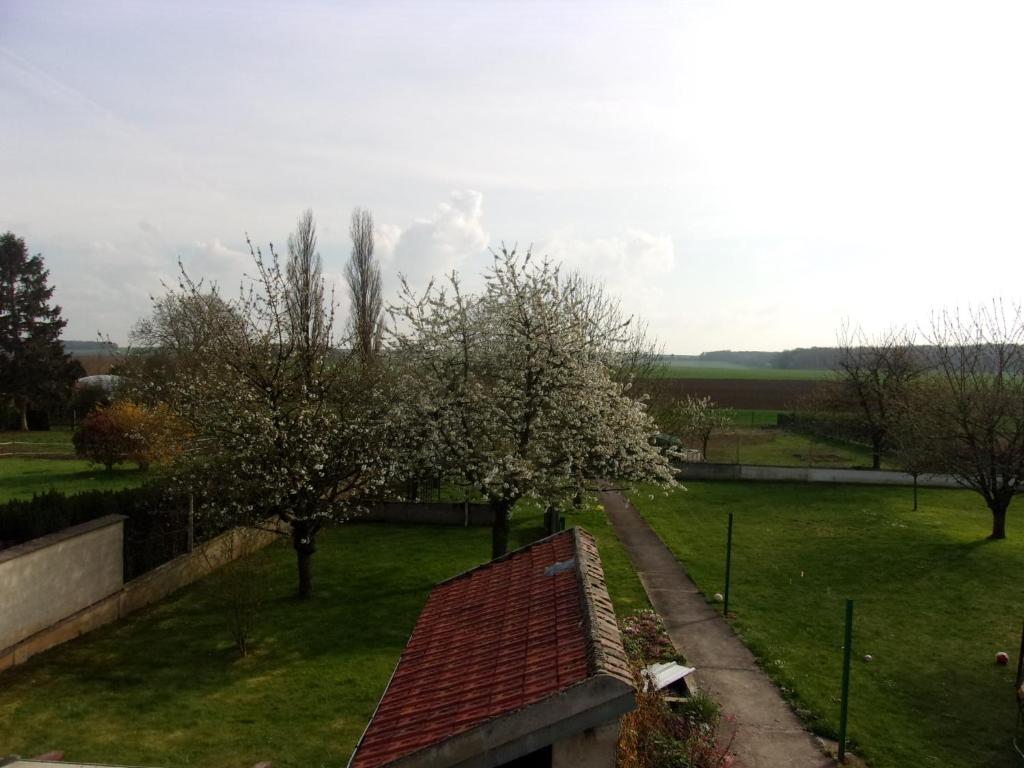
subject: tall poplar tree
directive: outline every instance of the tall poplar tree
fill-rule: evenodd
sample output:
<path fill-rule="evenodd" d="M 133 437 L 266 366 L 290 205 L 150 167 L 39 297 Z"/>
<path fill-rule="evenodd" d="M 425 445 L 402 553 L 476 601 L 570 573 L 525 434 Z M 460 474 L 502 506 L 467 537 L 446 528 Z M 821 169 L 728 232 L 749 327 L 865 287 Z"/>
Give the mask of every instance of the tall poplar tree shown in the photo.
<path fill-rule="evenodd" d="M 373 218 L 370 212 L 356 207 L 352 214 L 350 232 L 353 245 L 350 259 L 345 268 L 345 276 L 348 284 L 351 304 L 350 330 L 353 346 L 364 366 L 372 364 L 381 352 L 384 308 L 380 267 L 374 256 Z"/>
<path fill-rule="evenodd" d="M 49 273 L 40 254 L 30 257 L 24 240 L 8 232 L 0 236 L 0 397 L 12 404 L 19 413 L 21 430 L 28 430 L 28 411 L 30 406 L 43 407 L 55 405 L 68 397 L 76 379 L 84 374 L 80 364 L 64 352 L 60 334 L 66 323 L 61 314 L 61 307 L 51 304 L 54 287 L 48 284 Z"/>

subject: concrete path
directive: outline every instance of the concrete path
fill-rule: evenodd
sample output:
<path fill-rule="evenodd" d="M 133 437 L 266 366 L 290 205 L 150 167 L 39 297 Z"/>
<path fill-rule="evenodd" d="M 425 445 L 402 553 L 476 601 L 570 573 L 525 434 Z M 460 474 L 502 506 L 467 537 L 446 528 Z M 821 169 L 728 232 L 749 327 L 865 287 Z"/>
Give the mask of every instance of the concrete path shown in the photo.
<path fill-rule="evenodd" d="M 711 695 L 722 707 L 724 713 L 735 716 L 736 730 L 732 748 L 742 768 L 819 768 L 835 766 L 835 762 L 824 754 L 815 738 L 806 731 L 772 682 L 758 667 L 752 654 L 736 636 L 727 622 L 706 601 L 678 561 L 622 494 L 616 491 L 603 491 L 600 498 L 613 526 L 656 611 L 662 616 L 673 644 L 696 669 L 697 686 Z"/>

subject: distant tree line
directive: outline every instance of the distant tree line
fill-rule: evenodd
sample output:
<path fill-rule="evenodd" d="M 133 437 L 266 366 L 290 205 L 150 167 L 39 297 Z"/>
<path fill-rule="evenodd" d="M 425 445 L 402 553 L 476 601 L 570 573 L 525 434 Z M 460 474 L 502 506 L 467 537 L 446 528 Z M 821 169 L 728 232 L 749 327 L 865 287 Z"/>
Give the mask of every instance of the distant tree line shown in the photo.
<path fill-rule="evenodd" d="M 705 352 L 695 356 L 671 355 L 664 357 L 678 361 L 694 360 L 702 362 L 721 363 L 749 367 L 788 370 L 834 370 L 843 364 L 851 345 L 844 342 L 837 346 L 824 347 L 796 348 L 779 352 L 720 350 Z M 938 350 L 926 341 L 912 344 L 907 353 L 916 359 L 918 365 L 925 366 L 934 358 Z M 864 347 L 873 346 L 864 337 L 861 341 Z M 987 364 L 994 365 L 991 359 Z"/>

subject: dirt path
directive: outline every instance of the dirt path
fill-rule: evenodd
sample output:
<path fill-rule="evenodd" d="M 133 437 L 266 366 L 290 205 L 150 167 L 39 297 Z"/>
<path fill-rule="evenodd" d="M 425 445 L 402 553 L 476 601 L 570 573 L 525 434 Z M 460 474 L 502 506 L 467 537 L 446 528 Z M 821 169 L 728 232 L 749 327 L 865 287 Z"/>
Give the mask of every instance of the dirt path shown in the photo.
<path fill-rule="evenodd" d="M 706 691 L 722 706 L 723 712 L 735 716 L 736 730 L 733 746 L 739 764 L 745 768 L 822 768 L 836 765 L 823 752 L 814 738 L 803 727 L 772 682 L 758 667 L 752 654 L 736 636 L 729 625 L 706 601 L 678 561 L 622 494 L 614 490 L 600 493 L 601 501 L 655 609 L 663 618 L 674 645 L 695 669 L 697 686 Z"/>

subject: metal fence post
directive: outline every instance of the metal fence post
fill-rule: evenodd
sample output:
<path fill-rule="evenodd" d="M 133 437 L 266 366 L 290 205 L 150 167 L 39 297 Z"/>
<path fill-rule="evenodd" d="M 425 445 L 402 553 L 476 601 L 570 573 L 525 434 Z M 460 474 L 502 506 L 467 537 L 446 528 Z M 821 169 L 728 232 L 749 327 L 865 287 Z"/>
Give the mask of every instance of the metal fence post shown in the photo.
<path fill-rule="evenodd" d="M 846 744 L 851 657 L 852 647 L 853 599 L 846 599 L 846 614 L 842 682 L 838 753 L 838 759 L 840 763 L 844 761 L 846 752 Z"/>
<path fill-rule="evenodd" d="M 723 606 L 723 616 L 728 616 L 730 590 L 731 572 L 731 558 L 733 531 L 733 513 L 730 512 L 728 518 L 727 550 L 724 595 Z"/>

